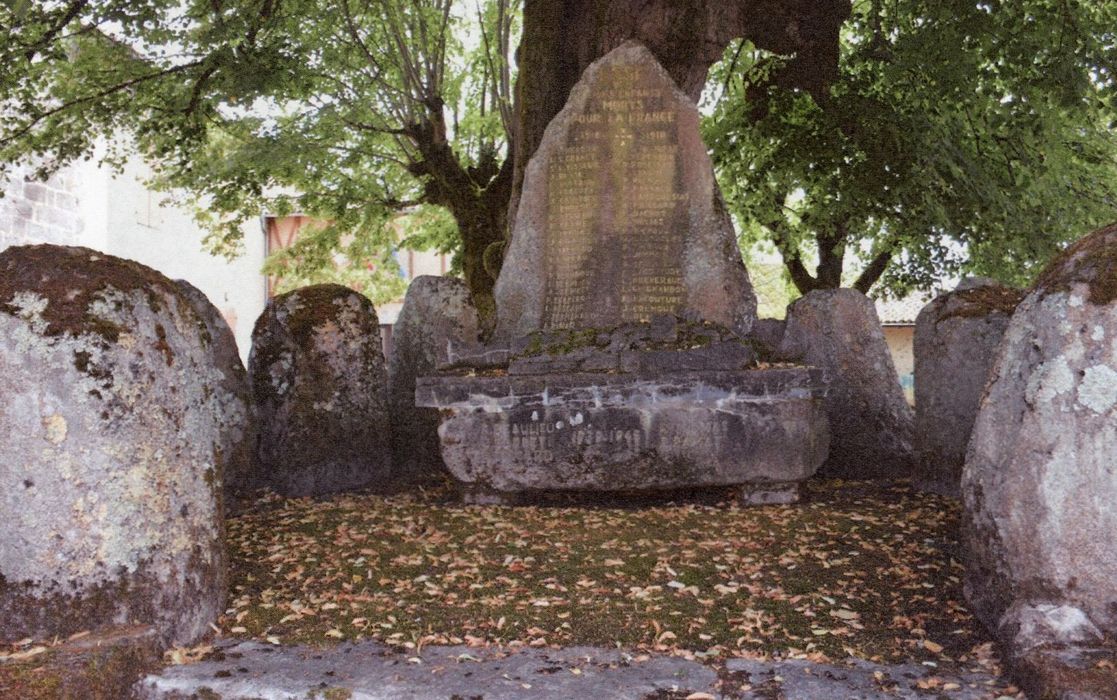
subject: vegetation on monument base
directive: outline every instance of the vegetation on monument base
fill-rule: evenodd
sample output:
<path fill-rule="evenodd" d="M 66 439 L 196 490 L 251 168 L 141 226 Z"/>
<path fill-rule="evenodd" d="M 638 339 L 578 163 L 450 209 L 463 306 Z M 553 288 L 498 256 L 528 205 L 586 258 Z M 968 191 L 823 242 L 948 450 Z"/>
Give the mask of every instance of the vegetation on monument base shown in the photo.
<path fill-rule="evenodd" d="M 401 291 L 392 247 L 405 244 L 451 252 L 484 313 L 490 311 L 492 285 L 507 231 L 508 205 L 524 162 L 572 80 L 559 64 L 573 41 L 580 61 L 590 60 L 623 33 L 644 38 L 678 79 L 702 71 L 711 61 L 679 47 L 721 43 L 724 28 L 709 27 L 713 0 L 665 3 L 676 21 L 649 28 L 626 18 L 627 0 L 594 0 L 575 37 L 545 31 L 553 7 L 575 7 L 581 0 L 534 6 L 522 18 L 519 0 L 388 0 L 318 3 L 307 0 L 118 0 L 42 3 L 14 0 L 0 5 L 0 170 L 31 156 L 45 169 L 90 154 L 98 136 L 126 134 L 107 155 L 112 163 L 136 147 L 157 169 L 157 184 L 198 205 L 215 250 L 235 251 L 245 221 L 269 213 L 301 212 L 333 224 L 315 229 L 269 264 L 291 284 L 333 280 L 358 286 L 380 301 Z M 775 8 L 816 15 L 778 17 L 771 29 L 749 24 L 749 41 L 732 42 L 711 75 L 706 136 L 747 251 L 756 241 L 774 245 L 799 291 L 850 284 L 865 291 L 878 282 L 895 291 L 929 286 L 944 275 L 980 272 L 1023 283 L 1064 243 L 1114 217 L 1117 195 L 1114 135 L 1117 2 L 862 0 L 847 8 L 820 2 L 815 9 Z M 513 104 L 513 52 L 521 21 L 531 45 L 520 47 L 521 99 Z M 804 30 L 824 27 L 796 47 L 780 21 Z M 831 38 L 824 25 L 848 12 L 839 34 Z M 392 223 L 402 210 L 412 214 L 404 224 Z M 339 254 L 348 264 L 334 272 Z"/>

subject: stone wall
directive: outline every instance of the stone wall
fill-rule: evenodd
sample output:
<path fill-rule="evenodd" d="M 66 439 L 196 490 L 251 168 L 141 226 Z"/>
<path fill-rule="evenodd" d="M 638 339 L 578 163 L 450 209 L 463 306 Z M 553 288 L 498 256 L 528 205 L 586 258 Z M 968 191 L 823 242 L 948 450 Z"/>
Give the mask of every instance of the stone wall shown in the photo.
<path fill-rule="evenodd" d="M 51 243 L 69 245 L 78 244 L 82 227 L 78 197 L 76 193 L 76 176 L 69 169 L 58 173 L 45 182 L 27 180 L 31 169 L 27 167 L 16 167 L 6 181 L 0 179 L 0 188 L 4 195 L 0 200 L 0 250 L 13 245 L 32 243 Z"/>

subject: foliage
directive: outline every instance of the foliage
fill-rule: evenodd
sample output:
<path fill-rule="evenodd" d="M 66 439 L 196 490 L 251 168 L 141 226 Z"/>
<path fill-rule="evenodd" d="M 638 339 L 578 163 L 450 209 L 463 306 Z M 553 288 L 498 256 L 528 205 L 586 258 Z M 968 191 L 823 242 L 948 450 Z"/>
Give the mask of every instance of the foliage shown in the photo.
<path fill-rule="evenodd" d="M 374 266 L 374 287 L 393 279 L 382 224 L 396 213 L 422 207 L 407 241 L 452 251 L 475 296 L 492 291 L 482 266 L 483 252 L 502 238 L 512 175 L 507 151 L 511 120 L 512 46 L 519 24 L 519 0 L 115 0 L 4 0 L 0 13 L 0 174 L 14 162 L 32 157 L 46 171 L 71 158 L 88 157 L 98 138 L 125 132 L 108 155 L 115 162 L 137 146 L 159 173 L 158 185 L 199 207 L 216 249 L 233 250 L 248 218 L 298 211 L 337 226 L 271 264 L 298 278 L 315 278 L 312 268 L 344 254 L 350 274 Z M 1115 218 L 1117 3 L 1113 0 L 856 0 L 842 37 L 838 79 L 828 91 L 781 88 L 780 70 L 788 60 L 737 41 L 711 76 L 717 102 L 705 128 L 728 200 L 741 226 L 744 249 L 763 239 L 776 244 L 799 291 L 847 283 L 866 290 L 879 278 L 896 294 L 959 273 L 987 274 L 1023 283 L 1062 243 Z"/>
<path fill-rule="evenodd" d="M 745 246 L 762 239 L 776 243 L 800 291 L 846 283 L 867 290 L 888 263 L 885 286 L 900 294 L 914 287 L 929 288 L 941 277 L 963 273 L 987 274 L 1015 283 L 1025 283 L 1061 244 L 1117 217 L 1117 100 L 1117 3 L 1052 0 L 859 0 L 843 32 L 839 79 L 818 102 L 800 91 L 757 87 L 782 59 L 737 43 L 711 75 L 719 97 L 705 128 L 730 205 L 741 225 Z M 817 273 L 811 276 L 803 261 L 817 258 Z M 860 263 L 842 268 L 846 255 Z"/>
<path fill-rule="evenodd" d="M 390 253 L 395 247 L 393 222 L 389 220 L 362 227 L 367 233 L 354 235 L 335 225 L 304 226 L 293 244 L 271 254 L 264 265 L 264 272 L 277 279 L 275 293 L 283 293 L 303 286 L 330 282 L 347 286 L 366 295 L 377 305 L 401 298 L 406 286 L 398 263 Z"/>
<path fill-rule="evenodd" d="M 310 0 L 105 0 L 40 2 L 6 2 L 0 9 L 0 175 L 15 161 L 34 157 L 43 174 L 73 158 L 90 157 L 99 138 L 127 134 L 111 144 L 109 161 L 120 161 L 137 148 L 158 172 L 156 183 L 181 203 L 197 205 L 215 250 L 234 250 L 246 223 L 264 212 L 279 215 L 298 212 L 332 224 L 334 231 L 315 230 L 313 240 L 271 262 L 292 279 L 315 278 L 313 267 L 344 253 L 352 274 L 371 265 L 386 271 L 389 239 L 381 230 L 391 215 L 420 204 L 448 206 L 455 216 L 472 205 L 497 172 L 506 149 L 510 102 L 510 47 L 516 31 L 517 0 L 387 0 L 314 2 Z M 446 246 L 445 217 L 430 216 L 438 228 L 413 238 Z"/>

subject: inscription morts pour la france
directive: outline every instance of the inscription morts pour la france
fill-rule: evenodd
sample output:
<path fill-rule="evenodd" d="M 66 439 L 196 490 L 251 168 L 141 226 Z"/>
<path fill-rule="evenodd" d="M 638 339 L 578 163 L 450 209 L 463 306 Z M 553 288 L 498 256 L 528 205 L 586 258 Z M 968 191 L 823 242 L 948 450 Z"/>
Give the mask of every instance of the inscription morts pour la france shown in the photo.
<path fill-rule="evenodd" d="M 646 48 L 631 41 L 587 69 L 561 113 L 553 120 L 528 168 L 510 248 L 496 287 L 498 314 L 497 337 L 512 338 L 539 330 L 612 327 L 623 323 L 646 322 L 659 313 L 718 323 L 746 335 L 755 317 L 755 297 L 736 245 L 736 237 L 714 180 L 712 164 L 700 136 L 697 107 L 678 88 Z"/>

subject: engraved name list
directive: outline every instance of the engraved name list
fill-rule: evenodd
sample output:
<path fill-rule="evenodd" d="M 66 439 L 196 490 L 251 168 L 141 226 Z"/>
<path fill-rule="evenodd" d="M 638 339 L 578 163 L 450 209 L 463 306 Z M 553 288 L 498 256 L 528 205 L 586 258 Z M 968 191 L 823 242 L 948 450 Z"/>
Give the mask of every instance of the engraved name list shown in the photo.
<path fill-rule="evenodd" d="M 623 65 L 605 67 L 583 112 L 575 116 L 566 143 L 553 155 L 547 170 L 547 208 L 544 259 L 545 291 L 544 328 L 592 327 L 622 322 L 647 321 L 657 313 L 681 313 L 686 301 L 681 262 L 688 214 L 688 193 L 682 180 L 678 141 L 678 121 L 672 96 L 646 65 Z"/>

